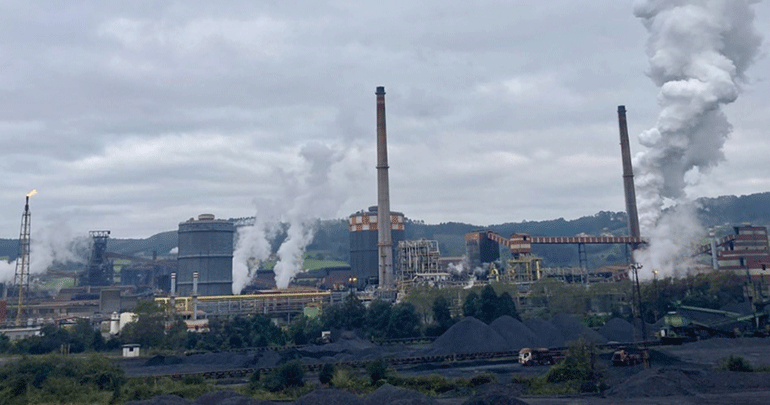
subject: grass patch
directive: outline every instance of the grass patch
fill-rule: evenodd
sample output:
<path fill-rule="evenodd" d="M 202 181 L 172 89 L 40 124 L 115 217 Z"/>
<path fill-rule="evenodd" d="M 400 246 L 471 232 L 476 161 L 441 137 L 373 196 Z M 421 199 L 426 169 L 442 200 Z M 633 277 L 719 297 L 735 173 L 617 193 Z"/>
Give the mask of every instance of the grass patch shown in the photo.
<path fill-rule="evenodd" d="M 72 277 L 61 277 L 57 278 L 53 278 L 39 281 L 34 284 L 33 288 L 36 288 L 46 290 L 56 289 L 57 290 L 64 288 L 71 287 L 75 285 L 75 279 Z"/>
<path fill-rule="evenodd" d="M 546 376 L 536 376 L 514 375 L 511 381 L 512 383 L 521 385 L 523 387 L 526 394 L 536 396 L 544 396 L 561 395 L 576 394 L 579 390 L 578 384 L 552 383 L 548 383 Z"/>
<path fill-rule="evenodd" d="M 347 262 L 332 260 L 304 259 L 302 267 L 305 270 L 314 270 L 323 268 L 349 266 Z M 276 264 L 276 260 L 269 260 L 262 263 L 260 267 L 261 270 L 273 270 Z"/>

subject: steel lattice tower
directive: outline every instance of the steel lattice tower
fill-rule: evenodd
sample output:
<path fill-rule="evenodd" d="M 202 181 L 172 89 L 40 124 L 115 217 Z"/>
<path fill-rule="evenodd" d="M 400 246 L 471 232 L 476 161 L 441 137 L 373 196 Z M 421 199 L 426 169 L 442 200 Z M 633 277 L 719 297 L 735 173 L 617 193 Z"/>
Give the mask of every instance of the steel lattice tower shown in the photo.
<path fill-rule="evenodd" d="M 21 227 L 19 241 L 19 256 L 16 262 L 15 280 L 14 283 L 17 287 L 18 299 L 18 304 L 16 320 L 16 325 L 20 326 L 23 313 L 24 293 L 29 290 L 30 238 L 30 225 L 31 213 L 29 209 L 29 198 L 36 193 L 35 189 L 26 195 L 25 209 L 22 215 Z"/>

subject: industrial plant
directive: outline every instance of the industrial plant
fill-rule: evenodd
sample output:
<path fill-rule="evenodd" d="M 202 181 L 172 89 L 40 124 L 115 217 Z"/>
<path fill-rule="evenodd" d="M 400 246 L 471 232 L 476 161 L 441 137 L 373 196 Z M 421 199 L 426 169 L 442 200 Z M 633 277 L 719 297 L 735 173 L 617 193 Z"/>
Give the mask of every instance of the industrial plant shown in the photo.
<path fill-rule="evenodd" d="M 248 260 L 251 284 L 234 293 L 234 251 L 241 227 L 250 226 L 254 221 L 223 219 L 206 212 L 178 224 L 176 251 L 169 255 L 146 257 L 111 252 L 109 229 L 89 232 L 90 246 L 87 262 L 75 279 L 76 285 L 59 289 L 52 294 L 30 290 L 30 218 L 30 193 L 26 197 L 22 218 L 15 281 L 4 286 L 0 310 L 0 319 L 6 326 L 6 333 L 18 338 L 39 332 L 41 324 L 87 318 L 95 323 L 112 321 L 118 314 L 131 312 L 139 299 L 153 299 L 182 315 L 191 330 L 204 329 L 208 318 L 265 313 L 278 322 L 289 322 L 294 316 L 319 313 L 325 305 L 342 300 L 343 296 L 355 292 L 364 299 L 400 300 L 416 287 L 439 288 L 500 283 L 515 286 L 517 306 L 528 307 L 531 286 L 541 280 L 552 279 L 568 283 L 606 283 L 638 278 L 633 256 L 635 250 L 646 247 L 651 241 L 641 235 L 637 210 L 625 106 L 617 108 L 619 128 L 628 235 L 601 235 L 543 236 L 519 232 L 504 236 L 488 229 L 477 229 L 464 235 L 464 253 L 462 257 L 443 257 L 438 240 L 424 239 L 407 240 L 409 220 L 402 212 L 391 211 L 384 87 L 376 87 L 377 205 L 351 214 L 347 219 L 349 234 L 349 265 L 301 272 L 288 289 L 276 289 L 272 271 L 262 269 L 264 263 Z M 712 271 L 722 271 L 745 275 L 757 286 L 750 293 L 757 297 L 768 296 L 770 255 L 766 228 L 748 225 L 734 226 L 734 233 L 720 238 L 714 236 L 693 251 L 693 256 L 710 254 Z M 575 267 L 547 267 L 535 252 L 539 246 L 574 246 L 580 264 Z M 625 260 L 612 268 L 590 268 L 587 246 L 620 246 Z"/>

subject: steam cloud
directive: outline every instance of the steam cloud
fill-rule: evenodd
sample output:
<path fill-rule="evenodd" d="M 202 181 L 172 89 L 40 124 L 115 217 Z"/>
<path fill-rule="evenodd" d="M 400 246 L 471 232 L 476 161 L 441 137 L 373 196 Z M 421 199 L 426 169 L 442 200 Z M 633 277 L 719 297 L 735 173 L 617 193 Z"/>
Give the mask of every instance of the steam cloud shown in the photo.
<path fill-rule="evenodd" d="M 253 276 L 248 265 L 251 259 L 257 265 L 271 256 L 271 242 L 281 228 L 281 223 L 288 224 L 287 237 L 277 251 L 278 260 L 274 268 L 276 284 L 278 288 L 286 288 L 291 280 L 302 270 L 304 250 L 314 237 L 318 218 L 328 218 L 339 214 L 340 207 L 350 194 L 351 184 L 356 184 L 354 180 L 364 173 L 362 156 L 356 148 L 344 149 L 339 146 L 315 142 L 302 146 L 299 153 L 302 162 L 299 168 L 293 171 L 277 170 L 277 178 L 282 181 L 284 196 L 279 199 L 257 201 L 257 213 L 253 224 L 239 228 L 233 266 L 233 292 L 237 295 Z"/>
<path fill-rule="evenodd" d="M 640 227 L 645 235 L 672 240 L 671 235 L 693 238 L 703 235 L 694 215 L 661 215 L 665 206 L 686 202 L 686 186 L 697 183 L 700 177 L 725 159 L 722 148 L 732 129 L 720 107 L 736 100 L 745 81 L 745 71 L 757 56 L 762 39 L 753 27 L 754 13 L 751 7 L 755 0 L 642 0 L 635 3 L 634 13 L 643 23 L 650 35 L 646 46 L 650 64 L 649 76 L 660 88 L 658 99 L 661 109 L 656 126 L 642 133 L 639 138 L 642 145 L 648 149 L 635 156 L 635 166 L 641 174 L 638 178 L 637 187 L 639 199 Z M 645 264 L 649 272 L 653 267 L 665 272 L 674 271 L 668 266 L 682 253 L 665 247 L 658 241 L 653 241 L 648 251 L 640 256 L 652 261 Z M 674 246 L 691 245 L 690 239 Z"/>
<path fill-rule="evenodd" d="M 31 231 L 30 262 L 29 267 L 30 275 L 43 274 L 53 263 L 79 262 L 84 263 L 92 241 L 87 237 L 74 237 L 68 225 L 62 221 L 56 220 L 36 230 L 33 223 Z M 4 262 L 0 263 L 0 282 L 14 282 L 17 262 Z"/>

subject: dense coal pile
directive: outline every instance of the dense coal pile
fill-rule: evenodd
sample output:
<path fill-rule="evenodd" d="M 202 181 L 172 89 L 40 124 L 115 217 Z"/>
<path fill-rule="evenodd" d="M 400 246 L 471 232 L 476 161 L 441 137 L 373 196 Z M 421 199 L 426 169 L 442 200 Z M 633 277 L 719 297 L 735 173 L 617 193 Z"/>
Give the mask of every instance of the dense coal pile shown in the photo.
<path fill-rule="evenodd" d="M 621 398 L 629 398 L 692 395 L 708 391 L 711 385 L 703 370 L 666 367 L 662 367 L 643 371 L 633 376 L 621 384 L 611 388 L 606 395 Z"/>
<path fill-rule="evenodd" d="M 385 384 L 367 396 L 364 400 L 364 405 L 439 405 L 436 400 L 418 392 L 398 387 L 395 387 L 389 384 Z"/>
<path fill-rule="evenodd" d="M 259 400 L 230 391 L 217 391 L 215 392 L 209 393 L 202 395 L 193 402 L 193 405 L 273 405 L 273 402 Z"/>
<path fill-rule="evenodd" d="M 753 314 L 754 310 L 751 303 L 746 301 L 739 303 L 732 303 L 724 306 L 719 310 L 725 311 L 732 312 L 740 314 Z"/>
<path fill-rule="evenodd" d="M 147 366 L 171 365 L 180 364 L 184 362 L 183 358 L 176 356 L 170 356 L 156 355 L 147 360 L 147 361 L 143 366 Z"/>
<path fill-rule="evenodd" d="M 210 353 L 197 354 L 188 356 L 184 359 L 184 363 L 188 365 L 196 365 L 200 364 L 205 365 L 223 365 L 241 367 L 248 362 L 249 357 L 250 358 L 257 353 L 253 352 L 249 353 L 243 352 L 221 352 L 215 353 Z"/>
<path fill-rule="evenodd" d="M 561 333 L 564 339 L 564 341 L 568 343 L 582 339 L 588 342 L 600 344 L 602 343 L 606 343 L 607 339 L 595 331 L 582 324 L 582 323 L 570 315 L 564 314 L 558 314 L 550 321 Z"/>
<path fill-rule="evenodd" d="M 536 335 L 537 339 L 536 343 L 532 346 L 537 347 L 561 347 L 565 345 L 565 341 L 561 332 L 552 324 L 539 318 L 531 318 L 524 322 L 526 326 Z"/>
<path fill-rule="evenodd" d="M 360 338 L 351 331 L 343 331 L 335 342 L 318 346 L 307 346 L 298 352 L 304 357 L 312 359 L 331 361 L 340 361 L 373 357 L 375 358 L 384 356 L 383 350 L 369 341 Z"/>
<path fill-rule="evenodd" d="M 520 386 L 512 384 L 489 384 L 482 387 L 481 386 L 476 395 L 475 395 L 462 404 L 465 405 L 523 405 L 527 403 L 515 398 L 522 394 L 522 389 Z"/>
<path fill-rule="evenodd" d="M 148 375 L 154 375 L 184 373 L 193 373 L 218 370 L 253 367 L 259 357 L 265 355 L 255 351 L 243 351 L 239 352 L 225 352 L 196 354 L 188 356 L 154 356 L 148 359 L 121 361 L 119 363 L 129 377 Z"/>
<path fill-rule="evenodd" d="M 295 401 L 295 405 L 339 405 L 343 404 L 348 405 L 364 405 L 364 401 L 356 395 L 343 390 L 335 389 L 324 389 L 313 391 L 299 398 Z"/>
<path fill-rule="evenodd" d="M 418 355 L 422 355 L 425 349 L 413 348 L 397 345 L 382 346 L 374 344 L 368 340 L 360 338 L 350 331 L 343 331 L 336 341 L 332 343 L 318 346 L 308 346 L 295 351 L 298 358 L 305 363 L 332 362 L 352 360 L 372 360 L 381 358 L 396 357 L 405 357 Z M 282 356 L 281 363 L 286 359 Z"/>
<path fill-rule="evenodd" d="M 748 391 L 762 391 L 770 388 L 770 373 L 750 373 L 719 371 L 689 367 L 675 367 L 667 366 L 643 371 L 635 375 L 608 391 L 607 396 L 626 398 L 674 396 L 688 396 L 692 395 L 726 393 Z"/>
<path fill-rule="evenodd" d="M 680 346 L 675 346 L 661 347 L 660 350 L 677 357 L 686 362 L 701 364 L 711 366 L 715 366 L 728 357 L 732 355 L 736 355 L 742 357 L 755 367 L 765 366 L 770 365 L 770 339 L 766 338 L 739 338 L 735 339 L 723 338 L 712 338 L 684 344 Z"/>
<path fill-rule="evenodd" d="M 281 355 L 275 351 L 269 350 L 267 351 L 259 352 L 254 354 L 249 358 L 248 358 L 244 364 L 244 368 L 267 368 L 276 367 L 280 363 L 281 359 Z"/>
<path fill-rule="evenodd" d="M 510 316 L 506 315 L 495 319 L 489 326 L 505 339 L 508 345 L 508 350 L 517 351 L 525 347 L 533 347 L 538 345 L 539 338 L 520 321 Z"/>
<path fill-rule="evenodd" d="M 488 325 L 473 317 L 466 317 L 451 327 L 443 334 L 433 342 L 431 353 L 436 354 L 468 353 L 479 352 L 497 352 L 508 351 L 508 345 L 504 338 Z"/>
<path fill-rule="evenodd" d="M 609 341 L 620 342 L 632 342 L 636 340 L 635 329 L 632 324 L 620 318 L 612 318 L 601 327 L 597 332 Z"/>
<path fill-rule="evenodd" d="M 160 395 L 150 399 L 141 401 L 130 401 L 125 403 L 125 405 L 190 405 L 190 402 L 178 396 L 172 395 Z"/>

